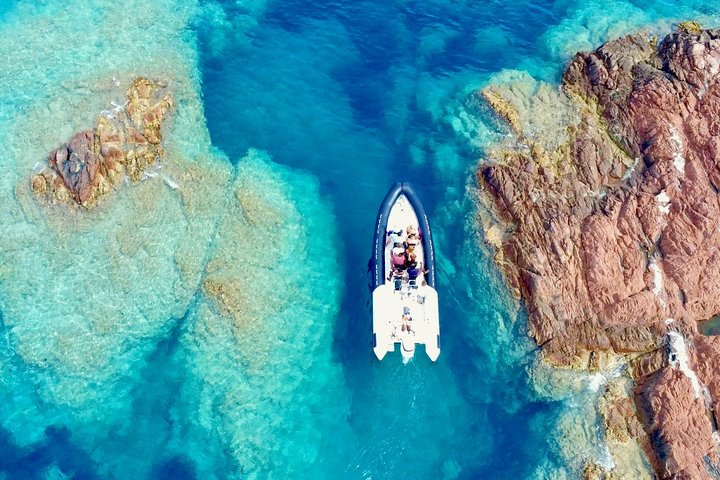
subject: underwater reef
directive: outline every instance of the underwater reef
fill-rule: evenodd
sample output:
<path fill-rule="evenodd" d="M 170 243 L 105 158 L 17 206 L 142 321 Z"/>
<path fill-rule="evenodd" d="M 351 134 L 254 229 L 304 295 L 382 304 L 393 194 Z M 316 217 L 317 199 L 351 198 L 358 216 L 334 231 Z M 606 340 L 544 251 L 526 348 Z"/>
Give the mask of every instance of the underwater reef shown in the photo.
<path fill-rule="evenodd" d="M 3 440 L 21 450 L 50 442 L 71 444 L 78 452 L 89 452 L 79 467 L 70 461 L 37 474 L 87 477 L 88 470 L 101 478 L 145 478 L 164 469 L 189 471 L 185 478 L 264 478 L 262 472 L 275 471 L 280 478 L 295 477 L 324 463 L 316 458 L 331 424 L 340 429 L 344 421 L 341 371 L 332 358 L 332 325 L 341 284 L 309 272 L 328 272 L 337 262 L 333 254 L 321 252 L 324 236 L 333 232 L 334 216 L 311 175 L 273 164 L 267 154 L 253 149 L 234 163 L 211 146 L 201 102 L 194 33 L 188 27 L 199 12 L 195 1 L 131 2 L 71 2 L 71 6 L 22 7 L 23 22 L 6 24 L 0 32 L 0 41 L 13 46 L 1 60 L 0 86 L 9 99 L 0 103 L 4 123 L 0 135 L 6 147 L 4 173 L 0 180 L 0 306 L 4 347 L 0 351 L 0 412 Z M 62 43 L 63 31 L 52 26 L 75 22 L 91 24 L 100 11 L 105 19 L 102 28 L 58 54 L 51 45 Z M 126 21 L 128 11 L 137 12 L 131 21 Z"/>
<path fill-rule="evenodd" d="M 638 33 L 610 41 L 590 53 L 578 53 L 566 68 L 559 91 L 546 84 L 489 85 L 476 94 L 508 125 L 509 136 L 489 149 L 477 173 L 487 210 L 480 215 L 488 242 L 496 248 L 495 258 L 511 287 L 527 306 L 530 333 L 551 365 L 604 372 L 615 371 L 600 402 L 606 441 L 617 465 L 611 469 L 589 464 L 584 474 L 589 478 L 652 476 L 623 464 L 626 452 L 641 448 L 646 462 L 660 478 L 711 478 L 720 466 L 717 425 L 720 420 L 720 368 L 715 360 L 720 349 L 720 337 L 702 335 L 698 325 L 720 313 L 720 30 L 704 30 L 695 22 L 684 22 L 662 39 Z"/>

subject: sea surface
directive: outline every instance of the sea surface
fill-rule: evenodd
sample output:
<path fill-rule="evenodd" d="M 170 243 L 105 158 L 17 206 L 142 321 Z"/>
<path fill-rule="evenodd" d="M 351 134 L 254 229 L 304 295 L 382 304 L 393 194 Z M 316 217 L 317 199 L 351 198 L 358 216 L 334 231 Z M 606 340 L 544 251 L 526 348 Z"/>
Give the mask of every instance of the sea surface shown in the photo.
<path fill-rule="evenodd" d="M 591 404 L 601 379 L 577 374 L 563 386 L 548 385 L 555 377 L 540 367 L 521 306 L 508 293 L 478 230 L 474 171 L 486 147 L 505 133 L 473 94 L 490 80 L 521 74 L 555 85 L 571 55 L 632 31 L 666 32 L 679 20 L 698 19 L 705 25 L 718 24 L 719 4 L 705 1 L 445 1 L 313 0 L 219 1 L 1 0 L 0 5 L 0 140 L 8 149 L 0 158 L 0 447 L 0 479 L 127 478 L 496 479 L 575 478 L 588 459 L 609 465 Z M 137 75 L 166 77 L 179 93 L 177 121 L 168 141 L 167 175 L 183 176 L 171 161 L 175 154 L 209 181 L 194 211 L 160 180 L 129 186 L 87 217 L 53 223 L 64 214 L 38 209 L 20 188 L 48 150 L 91 122 L 116 92 L 112 83 Z M 443 354 L 433 364 L 421 352 L 406 366 L 395 352 L 379 363 L 372 354 L 368 264 L 376 211 L 389 186 L 397 179 L 413 183 L 430 215 L 437 252 Z M 216 312 L 201 287 L 213 276 L 243 280 L 243 322 L 229 322 Z"/>

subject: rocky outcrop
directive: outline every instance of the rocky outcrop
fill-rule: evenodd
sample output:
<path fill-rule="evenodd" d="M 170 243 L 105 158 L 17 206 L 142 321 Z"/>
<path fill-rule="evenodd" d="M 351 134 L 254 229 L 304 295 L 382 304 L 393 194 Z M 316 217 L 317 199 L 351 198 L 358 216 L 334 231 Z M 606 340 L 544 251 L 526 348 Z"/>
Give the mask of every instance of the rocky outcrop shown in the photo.
<path fill-rule="evenodd" d="M 73 203 L 85 207 L 91 207 L 104 195 L 113 190 L 126 175 L 135 182 L 141 178 L 145 170 L 163 155 L 161 128 L 163 120 L 168 111 L 174 105 L 171 93 L 164 94 L 165 87 L 161 84 L 144 78 L 136 78 L 127 91 L 127 100 L 125 104 L 106 112 L 98 118 L 93 129 L 76 133 L 69 142 L 50 152 L 47 168 L 31 177 L 31 187 L 41 201 L 55 203 Z"/>
<path fill-rule="evenodd" d="M 496 219 L 485 224 L 486 230 L 502 228 L 496 257 L 514 291 L 526 302 L 531 334 L 542 348 L 546 359 L 555 365 L 598 368 L 606 356 L 625 356 L 636 384 L 634 391 L 635 410 L 624 405 L 621 410 L 637 416 L 647 434 L 646 453 L 657 474 L 663 478 L 709 478 L 718 467 L 717 405 L 720 400 L 720 373 L 713 365 L 720 343 L 698 334 L 697 323 L 720 313 L 720 34 L 720 30 L 702 30 L 687 22 L 660 41 L 634 34 L 605 44 L 593 52 L 577 54 L 564 73 L 560 96 L 577 106 L 577 115 L 567 126 L 567 138 L 554 145 L 523 126 L 524 113 L 499 86 L 489 87 L 481 94 L 503 119 L 509 122 L 514 140 L 490 150 L 477 175 Z M 623 423 L 612 417 L 612 425 Z"/>

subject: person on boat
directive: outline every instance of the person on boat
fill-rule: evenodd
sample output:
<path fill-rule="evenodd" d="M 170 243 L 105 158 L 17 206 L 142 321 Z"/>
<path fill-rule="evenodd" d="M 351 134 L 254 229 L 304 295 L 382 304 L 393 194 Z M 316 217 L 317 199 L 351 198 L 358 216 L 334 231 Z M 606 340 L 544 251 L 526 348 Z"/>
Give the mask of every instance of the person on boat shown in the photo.
<path fill-rule="evenodd" d="M 419 229 L 417 225 L 408 225 L 405 231 L 407 236 L 413 235 L 417 237 L 417 238 L 421 238 L 421 234 Z"/>
<path fill-rule="evenodd" d="M 413 332 L 411 321 L 412 323 L 412 318 L 409 313 L 410 312 L 405 311 L 407 312 L 403 314 L 402 321 L 401 331 L 405 332 L 406 330 L 408 333 Z"/>
<path fill-rule="evenodd" d="M 388 276 L 388 280 L 391 280 L 393 276 L 397 277 L 401 277 L 403 276 L 406 265 L 407 258 L 405 248 L 401 245 L 395 244 L 391 251 L 391 260 L 392 270 Z"/>
<path fill-rule="evenodd" d="M 404 244 L 405 239 L 403 234 L 403 230 L 395 231 L 397 230 L 390 230 L 387 232 L 388 242 L 386 242 L 392 246 L 396 246 Z"/>
<path fill-rule="evenodd" d="M 398 291 L 402 291 L 402 284 L 404 276 L 404 271 L 397 268 L 393 268 L 387 279 L 388 281 L 392 281 L 394 286 L 394 290 Z"/>
<path fill-rule="evenodd" d="M 409 252 L 408 257 L 407 264 L 406 264 L 408 275 L 410 280 L 414 280 L 418 277 L 421 272 L 421 270 L 418 265 L 417 258 L 415 253 Z"/>
<path fill-rule="evenodd" d="M 404 270 L 407 259 L 406 252 L 405 248 L 401 245 L 396 245 L 391 251 L 391 255 L 392 263 L 395 268 L 400 270 Z"/>
<path fill-rule="evenodd" d="M 406 236 L 405 243 L 408 248 L 412 247 L 414 250 L 420 242 L 421 238 L 420 237 L 420 233 L 417 227 L 413 225 L 409 225 L 406 229 L 407 234 Z"/>

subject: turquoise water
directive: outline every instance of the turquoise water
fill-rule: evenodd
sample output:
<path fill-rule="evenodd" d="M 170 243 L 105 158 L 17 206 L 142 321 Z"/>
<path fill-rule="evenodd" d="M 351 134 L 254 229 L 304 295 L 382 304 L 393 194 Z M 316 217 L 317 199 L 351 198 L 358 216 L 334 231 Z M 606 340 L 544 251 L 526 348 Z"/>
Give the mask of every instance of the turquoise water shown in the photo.
<path fill-rule="evenodd" d="M 536 349 L 526 337 L 523 314 L 504 288 L 475 227 L 473 166 L 500 132 L 468 95 L 506 69 L 526 72 L 538 80 L 556 82 L 570 54 L 639 28 L 666 29 L 677 19 L 696 18 L 712 25 L 720 8 L 705 2 L 462 2 L 243 2 L 52 0 L 0 3 L 0 141 L 6 146 L 0 183 L 0 316 L 0 478 L 573 478 L 586 460 L 606 461 L 589 402 L 595 393 L 584 377 L 564 387 L 547 386 L 554 377 L 536 366 Z M 39 207 L 27 191 L 27 177 L 46 152 L 80 128 L 89 128 L 96 113 L 122 97 L 122 86 L 139 73 L 165 79 L 176 94 L 178 109 L 167 133 L 167 156 L 159 176 L 119 190 L 98 210 L 77 217 Z M 443 353 L 436 365 L 420 355 L 405 367 L 394 354 L 379 363 L 372 357 L 367 264 L 376 209 L 388 186 L 399 177 L 414 183 L 431 217 L 437 246 Z M 218 303 L 215 288 L 220 288 L 232 301 Z"/>

